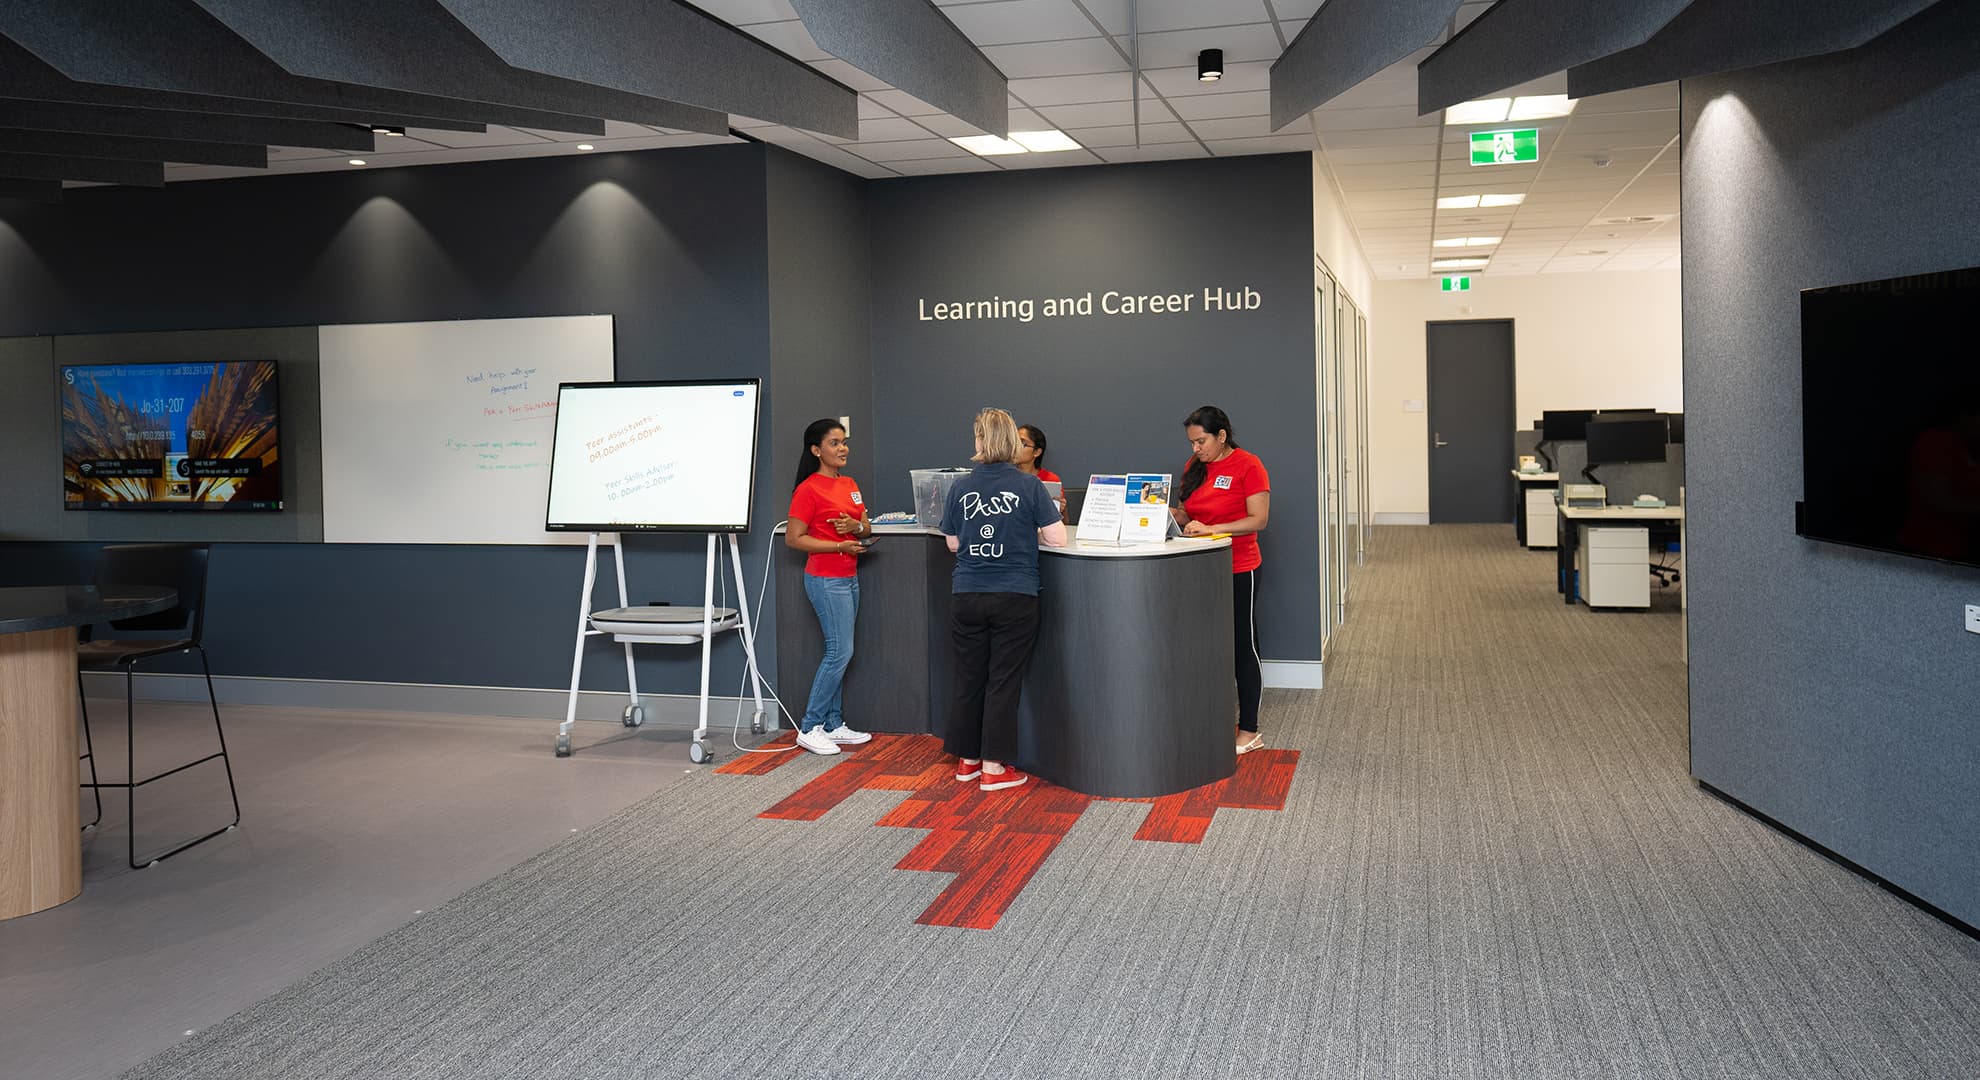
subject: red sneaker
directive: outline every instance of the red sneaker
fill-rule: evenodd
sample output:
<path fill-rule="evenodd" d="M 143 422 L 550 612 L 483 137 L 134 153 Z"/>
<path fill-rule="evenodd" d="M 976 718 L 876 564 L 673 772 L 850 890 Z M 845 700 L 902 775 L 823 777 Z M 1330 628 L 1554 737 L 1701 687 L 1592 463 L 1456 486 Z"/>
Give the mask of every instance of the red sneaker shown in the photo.
<path fill-rule="evenodd" d="M 1028 775 L 1010 765 L 1006 765 L 1002 773 L 984 773 L 981 778 L 980 790 L 987 792 L 1017 787 L 1026 783 L 1031 779 Z"/>
<path fill-rule="evenodd" d="M 974 763 L 959 759 L 957 763 L 955 777 L 958 782 L 966 782 L 978 779 L 982 774 L 982 767 L 980 761 Z"/>

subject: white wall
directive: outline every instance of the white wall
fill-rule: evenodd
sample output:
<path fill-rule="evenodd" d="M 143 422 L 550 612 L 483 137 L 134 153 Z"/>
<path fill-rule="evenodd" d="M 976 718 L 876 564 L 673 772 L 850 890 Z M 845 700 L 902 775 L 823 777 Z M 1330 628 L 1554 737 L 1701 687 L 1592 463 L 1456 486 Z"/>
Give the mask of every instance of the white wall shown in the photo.
<path fill-rule="evenodd" d="M 1514 319 L 1517 420 L 1524 427 L 1550 409 L 1650 407 L 1665 411 L 1683 411 L 1680 276 L 1677 270 L 1473 277 L 1470 293 L 1442 293 L 1437 277 L 1377 282 L 1371 319 L 1370 440 L 1372 507 L 1377 515 L 1426 515 L 1429 509 L 1427 413 L 1406 411 L 1405 403 L 1427 398 L 1425 324 L 1435 320 Z"/>
<path fill-rule="evenodd" d="M 1364 314 L 1371 316 L 1370 336 L 1374 333 L 1372 314 L 1376 291 L 1374 274 L 1340 202 L 1340 197 L 1324 167 L 1321 159 L 1315 153 L 1313 166 L 1314 222 L 1314 251 L 1332 272 L 1340 288 L 1362 308 Z"/>

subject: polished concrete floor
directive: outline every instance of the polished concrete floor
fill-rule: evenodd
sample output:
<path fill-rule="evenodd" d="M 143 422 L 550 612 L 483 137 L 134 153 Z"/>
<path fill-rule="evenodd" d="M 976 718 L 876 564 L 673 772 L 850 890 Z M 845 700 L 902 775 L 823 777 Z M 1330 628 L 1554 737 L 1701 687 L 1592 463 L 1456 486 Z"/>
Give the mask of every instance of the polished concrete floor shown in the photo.
<path fill-rule="evenodd" d="M 84 835 L 84 891 L 76 901 L 0 925 L 0 1076 L 10 1080 L 64 1080 L 113 1076 L 568 837 L 690 771 L 687 730 L 650 725 L 636 733 L 609 724 L 580 724 L 573 758 L 552 757 L 554 722 L 314 709 L 227 707 L 223 713 L 244 818 L 240 828 L 145 870 L 128 870 L 123 793 L 105 791 L 103 824 Z M 218 761 L 140 790 L 139 857 L 216 827 L 231 815 Z M 137 768 L 146 774 L 208 752 L 213 728 L 204 706 L 140 705 Z M 123 702 L 93 701 L 91 719 L 104 780 L 123 778 Z M 83 821 L 95 813 L 85 796 Z"/>

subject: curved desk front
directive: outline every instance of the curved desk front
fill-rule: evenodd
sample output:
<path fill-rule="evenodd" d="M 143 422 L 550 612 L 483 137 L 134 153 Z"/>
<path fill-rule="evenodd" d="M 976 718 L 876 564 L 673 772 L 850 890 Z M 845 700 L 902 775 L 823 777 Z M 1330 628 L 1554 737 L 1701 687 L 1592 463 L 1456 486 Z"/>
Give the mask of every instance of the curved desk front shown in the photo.
<path fill-rule="evenodd" d="M 1100 797 L 1151 797 L 1181 792 L 1233 774 L 1236 695 L 1231 635 L 1232 597 L 1229 541 L 1172 540 L 1157 546 L 1082 545 L 1041 551 L 1041 623 L 1020 706 L 1019 765 L 1056 784 Z M 914 526 L 881 527 L 872 551 L 860 559 L 861 602 L 843 700 L 847 723 L 866 730 L 943 733 L 953 706 L 955 674 L 948 619 L 950 577 L 954 560 L 938 532 Z M 794 716 L 799 714 L 822 651 L 822 636 L 803 590 L 803 556 L 787 550 L 778 560 L 777 616 L 778 690 Z"/>

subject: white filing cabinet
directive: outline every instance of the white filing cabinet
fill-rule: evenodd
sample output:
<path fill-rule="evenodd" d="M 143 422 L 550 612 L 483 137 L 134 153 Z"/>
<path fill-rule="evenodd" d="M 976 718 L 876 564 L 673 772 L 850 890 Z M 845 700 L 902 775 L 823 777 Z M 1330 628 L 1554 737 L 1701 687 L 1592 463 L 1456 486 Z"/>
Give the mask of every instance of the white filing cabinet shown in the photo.
<path fill-rule="evenodd" d="M 1590 607 L 1611 608 L 1645 608 L 1649 607 L 1648 528 L 1640 527 L 1583 525 L 1581 546 L 1582 576 L 1582 597 Z"/>
<path fill-rule="evenodd" d="M 1523 492 L 1526 527 L 1525 536 L 1526 546 L 1530 549 L 1554 549 L 1557 545 L 1557 533 L 1558 523 L 1555 499 L 1556 489 L 1549 487 L 1526 487 Z"/>

